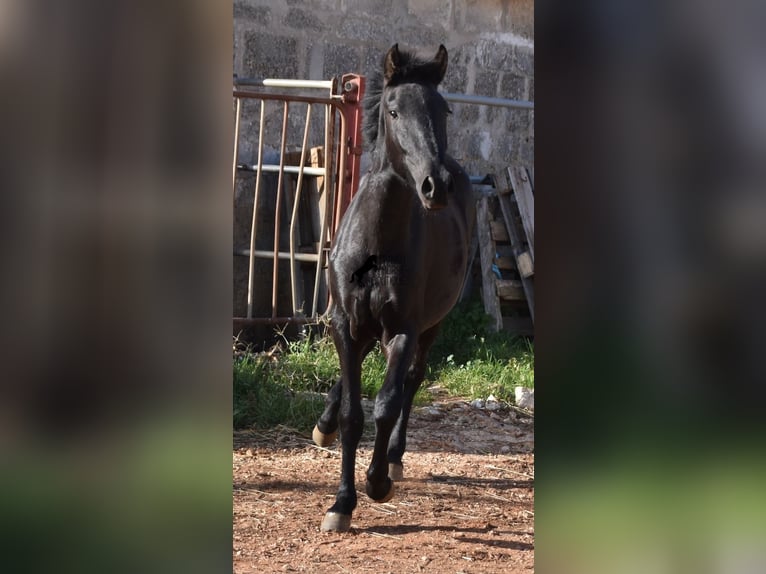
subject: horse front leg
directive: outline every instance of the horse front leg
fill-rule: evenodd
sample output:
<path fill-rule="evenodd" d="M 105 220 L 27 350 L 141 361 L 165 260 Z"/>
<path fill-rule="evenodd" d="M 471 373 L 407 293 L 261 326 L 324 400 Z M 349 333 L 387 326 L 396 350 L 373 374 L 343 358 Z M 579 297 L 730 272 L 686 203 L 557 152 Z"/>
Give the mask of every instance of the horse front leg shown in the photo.
<path fill-rule="evenodd" d="M 373 340 L 360 342 L 351 338 L 347 321 L 341 319 L 333 330 L 333 337 L 338 353 L 341 370 L 339 418 L 342 450 L 340 486 L 337 492 L 335 502 L 326 513 L 320 527 L 321 531 L 333 531 L 344 532 L 350 530 L 351 516 L 357 504 L 357 498 L 355 486 L 355 461 L 357 447 L 362 434 L 364 418 L 361 402 L 361 367 L 364 358 L 372 346 Z"/>
<path fill-rule="evenodd" d="M 390 437 L 388 445 L 387 458 L 389 464 L 388 471 L 389 478 L 394 481 L 403 481 L 404 477 L 402 458 L 406 448 L 406 436 L 409 418 L 414 397 L 417 391 L 425 377 L 427 356 L 439 332 L 440 323 L 420 334 L 413 362 L 408 372 L 404 387 L 403 401 L 401 411 Z"/>
<path fill-rule="evenodd" d="M 339 378 L 328 393 L 325 402 L 325 408 L 323 412 L 320 416 L 314 428 L 312 435 L 313 440 L 316 445 L 322 447 L 328 447 L 333 443 L 338 433 L 338 413 L 341 405 L 342 387 L 342 379 Z"/>
<path fill-rule="evenodd" d="M 374 413 L 376 428 L 376 435 L 372 460 L 367 472 L 366 491 L 369 497 L 378 502 L 387 502 L 393 495 L 393 483 L 388 475 L 388 463 L 387 452 L 390 436 L 402 409 L 405 379 L 415 352 L 416 340 L 413 335 L 400 333 L 386 342 L 388 363 L 384 382 L 376 398 Z"/>

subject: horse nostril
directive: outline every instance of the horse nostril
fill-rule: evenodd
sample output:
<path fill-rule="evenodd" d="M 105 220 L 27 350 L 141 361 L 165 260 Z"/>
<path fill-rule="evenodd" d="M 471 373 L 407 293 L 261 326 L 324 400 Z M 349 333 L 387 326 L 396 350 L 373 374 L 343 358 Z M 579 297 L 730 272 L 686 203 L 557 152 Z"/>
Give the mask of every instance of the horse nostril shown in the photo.
<path fill-rule="evenodd" d="M 428 176 L 423 182 L 421 188 L 422 194 L 428 199 L 432 199 L 435 188 L 433 176 Z"/>

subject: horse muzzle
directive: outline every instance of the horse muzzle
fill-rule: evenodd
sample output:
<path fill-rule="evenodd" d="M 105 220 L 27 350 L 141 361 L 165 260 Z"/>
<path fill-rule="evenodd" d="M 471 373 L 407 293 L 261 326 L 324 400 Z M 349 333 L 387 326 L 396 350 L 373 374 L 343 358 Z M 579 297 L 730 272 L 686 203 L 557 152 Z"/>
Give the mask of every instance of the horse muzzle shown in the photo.
<path fill-rule="evenodd" d="M 447 194 L 448 184 L 442 178 L 429 175 L 422 182 L 419 189 L 419 193 L 421 201 L 424 207 L 429 210 L 438 210 L 447 206 Z"/>

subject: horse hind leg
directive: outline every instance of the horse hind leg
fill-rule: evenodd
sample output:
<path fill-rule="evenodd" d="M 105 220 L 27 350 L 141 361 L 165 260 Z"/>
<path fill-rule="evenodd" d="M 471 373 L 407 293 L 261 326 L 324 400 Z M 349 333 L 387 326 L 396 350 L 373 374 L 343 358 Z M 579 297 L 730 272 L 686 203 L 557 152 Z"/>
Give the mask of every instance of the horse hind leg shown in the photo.
<path fill-rule="evenodd" d="M 322 447 L 327 447 L 333 444 L 338 434 L 338 412 L 340 408 L 341 400 L 341 392 L 342 388 L 341 379 L 338 380 L 329 391 L 325 400 L 325 408 L 323 412 L 320 416 L 314 428 L 312 435 L 313 440 L 316 445 Z"/>
<path fill-rule="evenodd" d="M 413 362 L 408 371 L 405 383 L 401 411 L 391 434 L 388 445 L 387 458 L 389 464 L 388 469 L 388 477 L 395 482 L 404 480 L 404 472 L 402 460 L 406 447 L 406 437 L 408 422 L 414 397 L 417 391 L 425 377 L 427 356 L 438 334 L 440 324 L 436 325 L 419 336 L 418 344 Z"/>

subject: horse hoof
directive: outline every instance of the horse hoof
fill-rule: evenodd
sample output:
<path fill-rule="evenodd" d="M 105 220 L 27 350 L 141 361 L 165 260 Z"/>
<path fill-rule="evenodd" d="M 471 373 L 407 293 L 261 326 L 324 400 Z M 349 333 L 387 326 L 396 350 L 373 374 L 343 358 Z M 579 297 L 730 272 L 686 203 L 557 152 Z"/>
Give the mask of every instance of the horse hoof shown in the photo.
<path fill-rule="evenodd" d="M 320 529 L 323 532 L 346 532 L 350 529 L 351 521 L 351 515 L 347 515 L 334 512 L 327 512 L 324 517 Z"/>
<path fill-rule="evenodd" d="M 394 490 L 395 490 L 393 481 L 390 481 L 390 488 L 387 494 L 385 494 L 382 498 L 378 499 L 373 499 L 374 502 L 379 503 L 383 503 L 387 502 L 393 498 L 394 494 Z"/>
<path fill-rule="evenodd" d="M 403 469 L 403 465 L 399 463 L 390 463 L 388 473 L 389 478 L 393 481 L 403 481 L 404 479 Z"/>
<path fill-rule="evenodd" d="M 320 431 L 317 426 L 315 426 L 312 435 L 313 440 L 315 444 L 321 447 L 327 447 L 333 444 L 338 434 L 337 430 L 329 434 L 325 434 Z"/>

